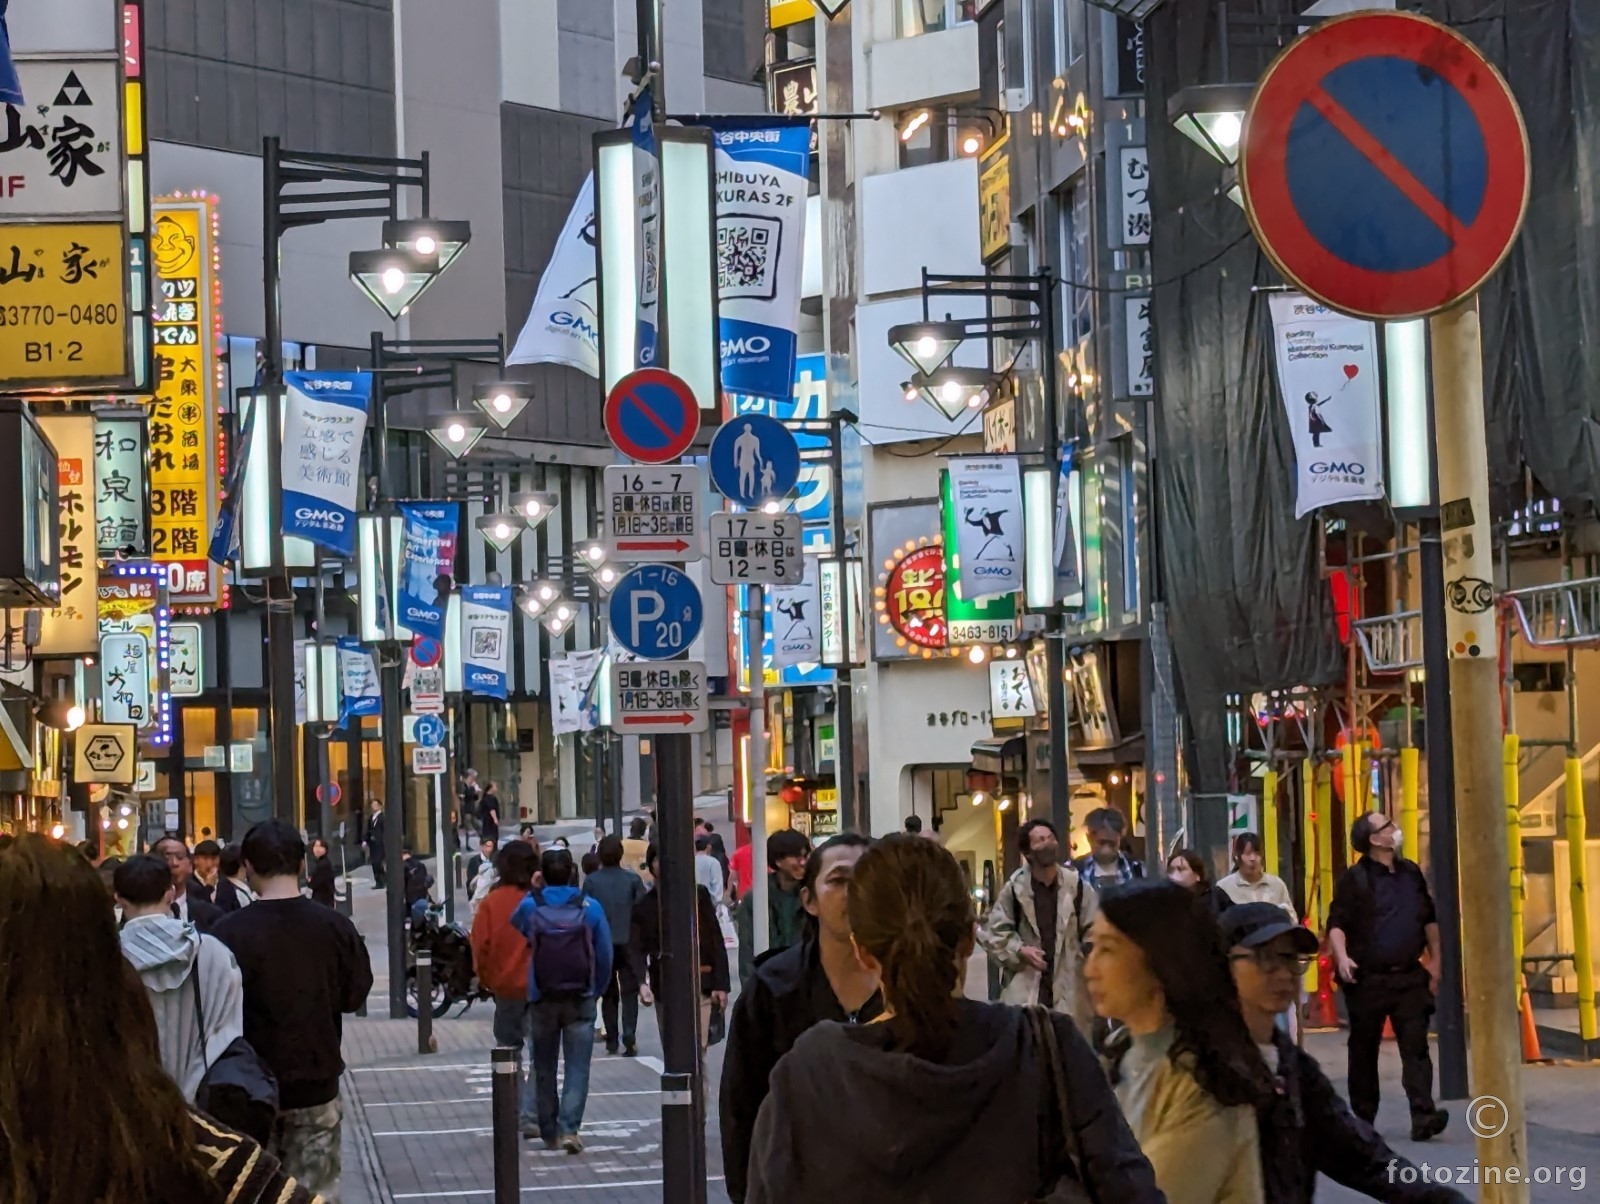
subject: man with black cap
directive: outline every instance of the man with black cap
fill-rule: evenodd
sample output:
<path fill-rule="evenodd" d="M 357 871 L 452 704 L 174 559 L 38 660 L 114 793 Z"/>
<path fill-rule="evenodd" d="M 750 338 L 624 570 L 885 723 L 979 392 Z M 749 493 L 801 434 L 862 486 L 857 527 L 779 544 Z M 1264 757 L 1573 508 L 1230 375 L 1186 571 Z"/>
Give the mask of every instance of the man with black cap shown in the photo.
<path fill-rule="evenodd" d="M 1371 1198 L 1396 1204 L 1464 1204 L 1466 1198 L 1450 1188 L 1432 1183 L 1390 1148 L 1369 1123 L 1355 1116 L 1337 1093 L 1317 1062 L 1276 1026 L 1277 1017 L 1298 1003 L 1302 977 L 1319 949 L 1315 935 L 1292 921 L 1273 903 L 1248 903 L 1230 907 L 1219 918 L 1246 1023 L 1278 1085 L 1274 1098 L 1258 1110 L 1264 1196 L 1274 1204 L 1311 1204 L 1318 1173 Z"/>

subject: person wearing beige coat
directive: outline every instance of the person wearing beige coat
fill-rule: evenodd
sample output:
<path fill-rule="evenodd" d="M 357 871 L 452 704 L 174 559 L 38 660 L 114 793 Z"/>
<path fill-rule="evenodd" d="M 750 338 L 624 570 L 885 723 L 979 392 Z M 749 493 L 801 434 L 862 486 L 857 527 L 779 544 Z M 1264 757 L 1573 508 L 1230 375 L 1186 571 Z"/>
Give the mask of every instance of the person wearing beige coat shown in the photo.
<path fill-rule="evenodd" d="M 1107 1042 L 1114 1093 L 1170 1204 L 1265 1204 L 1256 1107 L 1273 1096 L 1273 1079 L 1244 1021 L 1226 947 L 1211 910 L 1184 886 L 1149 879 L 1102 894 L 1085 969 L 1087 989 L 1097 1014 L 1122 1026 Z"/>
<path fill-rule="evenodd" d="M 1098 894 L 1084 883 L 1070 864 L 1061 864 L 1059 846 L 1052 825 L 1039 819 L 1025 825 L 1017 837 L 1026 862 L 1001 886 L 992 909 L 979 926 L 978 941 L 1001 972 L 1001 1002 L 1021 1006 L 1040 1004 L 1045 966 L 1052 976 L 1049 1004 L 1054 1012 L 1071 1016 L 1082 1033 L 1089 1035 L 1094 1013 L 1084 984 L 1082 947 L 1098 909 Z M 1047 950 L 1037 907 L 1042 895 L 1054 895 L 1053 940 Z"/>

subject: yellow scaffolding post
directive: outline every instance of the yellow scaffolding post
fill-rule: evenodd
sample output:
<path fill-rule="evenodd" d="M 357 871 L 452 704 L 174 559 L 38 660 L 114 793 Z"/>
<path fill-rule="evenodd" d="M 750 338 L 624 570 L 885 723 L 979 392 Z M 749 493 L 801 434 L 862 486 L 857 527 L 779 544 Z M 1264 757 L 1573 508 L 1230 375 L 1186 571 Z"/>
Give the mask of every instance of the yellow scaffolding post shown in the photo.
<path fill-rule="evenodd" d="M 1360 781 L 1358 769 L 1358 743 L 1352 738 L 1341 750 L 1341 778 L 1343 803 L 1347 814 L 1352 820 L 1364 812 L 1361 803 Z"/>
<path fill-rule="evenodd" d="M 1406 855 L 1414 860 L 1420 856 L 1420 837 L 1419 824 L 1420 750 L 1414 747 L 1404 747 L 1400 751 L 1401 800 L 1400 821 Z"/>
<path fill-rule="evenodd" d="M 1592 1041 L 1598 1038 L 1592 952 L 1587 901 L 1586 830 L 1581 760 L 1569 757 L 1565 763 L 1565 815 L 1570 864 L 1570 901 L 1574 942 L 1574 966 L 1577 982 L 1580 1037 L 1585 1041 Z"/>
<path fill-rule="evenodd" d="M 1279 773 L 1270 768 L 1263 776 L 1262 812 L 1261 816 L 1262 830 L 1261 834 L 1264 847 L 1266 872 L 1277 875 L 1279 863 L 1277 799 L 1279 782 Z"/>
<path fill-rule="evenodd" d="M 1503 769 L 1508 845 L 1514 970 L 1520 985 L 1525 941 L 1524 914 L 1524 866 L 1520 830 L 1520 778 L 1519 771 L 1520 737 L 1514 733 L 1507 733 L 1504 739 L 1503 754 Z"/>
<path fill-rule="evenodd" d="M 1357 793 L 1360 803 L 1359 814 L 1372 810 L 1371 767 L 1372 762 L 1371 751 L 1372 746 L 1364 741 L 1356 744 L 1355 772 L 1357 785 Z"/>
<path fill-rule="evenodd" d="M 1301 764 L 1301 798 L 1304 900 L 1307 918 L 1320 937 L 1322 930 L 1317 922 L 1318 908 L 1316 896 L 1317 882 L 1317 843 L 1316 834 L 1319 829 L 1319 819 L 1316 809 L 1316 770 L 1313 760 L 1308 756 Z M 1314 963 L 1305 971 L 1304 988 L 1308 995 L 1316 993 L 1318 978 L 1318 966 Z"/>
<path fill-rule="evenodd" d="M 1316 783 L 1317 835 L 1317 856 L 1319 879 L 1317 919 L 1319 931 L 1325 929 L 1334 890 L 1333 841 L 1333 799 L 1331 766 L 1318 766 Z"/>

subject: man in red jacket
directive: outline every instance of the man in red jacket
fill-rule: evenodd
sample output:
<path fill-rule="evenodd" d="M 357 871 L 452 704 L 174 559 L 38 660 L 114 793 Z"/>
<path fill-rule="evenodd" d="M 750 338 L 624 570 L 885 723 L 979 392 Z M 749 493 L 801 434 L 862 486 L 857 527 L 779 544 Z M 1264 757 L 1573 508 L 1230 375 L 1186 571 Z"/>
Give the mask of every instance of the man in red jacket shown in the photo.
<path fill-rule="evenodd" d="M 502 847 L 496 857 L 497 884 L 479 903 L 469 938 L 479 983 L 495 997 L 493 1032 L 497 1045 L 523 1049 L 519 1095 L 520 1126 L 525 1137 L 538 1136 L 533 1086 L 530 1021 L 531 1007 L 528 996 L 531 950 L 524 936 L 511 925 L 511 916 L 533 888 L 538 856 L 530 842 L 512 839 Z"/>

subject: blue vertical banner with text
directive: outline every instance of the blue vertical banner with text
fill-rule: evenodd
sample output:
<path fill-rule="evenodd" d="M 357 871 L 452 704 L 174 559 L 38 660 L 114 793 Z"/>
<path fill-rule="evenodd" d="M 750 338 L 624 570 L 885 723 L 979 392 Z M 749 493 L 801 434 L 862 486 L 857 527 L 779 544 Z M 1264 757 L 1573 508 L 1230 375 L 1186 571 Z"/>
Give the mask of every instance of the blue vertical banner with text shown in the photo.
<path fill-rule="evenodd" d="M 0 103 L 20 107 L 24 102 L 19 79 L 13 61 L 6 16 L 8 0 L 0 0 Z"/>
<path fill-rule="evenodd" d="M 341 683 L 340 725 L 344 726 L 349 719 L 379 715 L 382 710 L 381 682 L 372 651 L 353 637 L 345 637 L 338 640 L 338 655 Z"/>
<path fill-rule="evenodd" d="M 634 101 L 633 151 L 636 209 L 635 254 L 638 289 L 637 350 L 636 367 L 643 368 L 656 365 L 658 347 L 661 245 L 661 169 L 658 139 L 656 135 L 652 91 L 647 86 Z"/>
<path fill-rule="evenodd" d="M 286 390 L 281 463 L 283 535 L 305 538 L 343 557 L 354 556 L 356 541 L 356 508 L 362 482 L 361 456 L 373 382 L 370 373 L 318 372 L 286 372 Z"/>
<path fill-rule="evenodd" d="M 448 602 L 453 588 L 454 565 L 459 532 L 459 505 L 453 502 L 412 502 L 399 504 L 403 522 L 403 546 L 399 577 L 399 623 L 417 633 L 436 639 L 443 639 Z"/>
<path fill-rule="evenodd" d="M 722 383 L 726 392 L 769 398 L 789 399 L 793 387 L 802 291 L 811 135 L 810 122 L 711 124 L 716 143 L 717 235 Z"/>
<path fill-rule="evenodd" d="M 463 686 L 467 693 L 503 700 L 509 696 L 511 615 L 513 604 L 513 592 L 510 586 L 468 586 L 462 591 L 460 656 L 463 669 Z"/>

